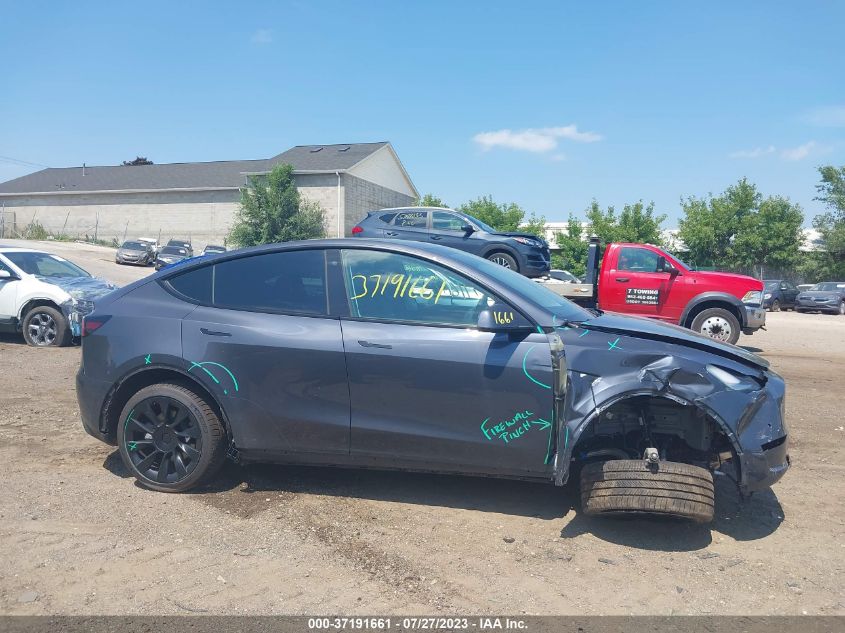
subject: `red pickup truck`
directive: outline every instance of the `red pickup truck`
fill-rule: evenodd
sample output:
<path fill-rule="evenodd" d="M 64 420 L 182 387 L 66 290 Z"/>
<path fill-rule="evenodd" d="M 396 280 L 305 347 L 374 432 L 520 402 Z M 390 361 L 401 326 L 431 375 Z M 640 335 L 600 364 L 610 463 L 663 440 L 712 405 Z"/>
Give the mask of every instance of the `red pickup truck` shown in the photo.
<path fill-rule="evenodd" d="M 631 243 L 613 243 L 608 245 L 602 259 L 601 247 L 596 237 L 590 240 L 586 279 L 584 284 L 561 283 L 550 280 L 542 281 L 548 288 L 581 304 L 610 311 L 653 318 L 683 326 L 724 342 L 736 343 L 740 333 L 750 334 L 765 325 L 765 311 L 762 307 L 763 282 L 747 276 L 728 273 L 698 271 L 654 245 Z"/>

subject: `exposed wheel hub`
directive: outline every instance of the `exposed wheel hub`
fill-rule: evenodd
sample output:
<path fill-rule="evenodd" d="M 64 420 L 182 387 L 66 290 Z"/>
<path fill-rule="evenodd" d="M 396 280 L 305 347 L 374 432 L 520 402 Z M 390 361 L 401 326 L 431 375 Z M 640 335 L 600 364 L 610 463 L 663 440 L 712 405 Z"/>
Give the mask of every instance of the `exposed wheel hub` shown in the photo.
<path fill-rule="evenodd" d="M 701 333 L 720 341 L 730 341 L 732 333 L 732 328 L 730 323 L 724 318 L 718 316 L 714 316 L 705 320 L 701 327 Z"/>

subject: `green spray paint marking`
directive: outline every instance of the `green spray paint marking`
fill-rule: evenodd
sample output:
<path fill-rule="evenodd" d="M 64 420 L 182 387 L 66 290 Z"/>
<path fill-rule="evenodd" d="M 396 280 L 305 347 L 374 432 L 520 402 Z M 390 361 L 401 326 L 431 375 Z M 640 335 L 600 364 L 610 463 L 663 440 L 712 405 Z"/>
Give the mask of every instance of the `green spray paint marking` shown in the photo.
<path fill-rule="evenodd" d="M 569 430 L 568 426 L 566 427 L 565 436 L 565 441 L 564 450 L 566 450 L 568 446 Z"/>
<path fill-rule="evenodd" d="M 124 424 L 124 431 L 126 431 L 128 424 L 131 419 L 134 412 L 134 407 L 128 414 Z"/>
<path fill-rule="evenodd" d="M 588 334 L 589 332 L 590 331 L 585 329 L 579 336 L 579 338 L 580 338 Z"/>
<path fill-rule="evenodd" d="M 540 418 L 532 419 L 535 414 L 530 411 L 526 410 L 515 413 L 511 418 L 503 420 L 488 428 L 489 416 L 481 423 L 480 428 L 487 440 L 493 441 L 497 438 L 502 440 L 506 445 L 510 442 L 521 438 L 537 425 L 542 431 L 552 425 L 549 422 Z"/>
<path fill-rule="evenodd" d="M 522 363 L 522 367 L 523 371 L 527 378 L 536 384 L 542 387 L 547 389 L 551 389 L 551 386 L 545 384 L 537 380 L 528 373 L 526 366 L 527 358 L 530 353 L 537 345 L 532 345 L 526 352 Z"/>
<path fill-rule="evenodd" d="M 127 449 L 130 451 L 135 451 L 137 448 L 137 443 L 133 441 L 134 442 L 129 442 L 127 445 Z"/>
<path fill-rule="evenodd" d="M 145 364 L 147 365 L 151 364 L 151 354 L 147 354 L 145 357 Z"/>
<path fill-rule="evenodd" d="M 548 464 L 551 458 L 551 445 L 552 441 L 553 429 L 551 423 L 549 423 L 549 433 L 546 456 L 544 460 L 544 464 Z M 550 417 L 554 418 L 554 411 L 551 411 L 552 415 Z"/>
<path fill-rule="evenodd" d="M 618 346 L 619 338 L 616 339 L 616 340 L 612 342 L 608 342 L 609 347 L 608 351 L 615 349 L 619 349 L 621 350 L 622 348 Z"/>
<path fill-rule="evenodd" d="M 540 325 L 537 325 L 537 329 L 540 334 L 544 333 L 543 330 Z"/>
<path fill-rule="evenodd" d="M 220 384 L 220 380 L 210 371 L 204 366 L 209 365 L 218 367 L 224 370 L 230 377 L 236 392 L 239 391 L 239 385 L 234 375 L 226 366 L 216 362 L 208 361 L 198 363 L 196 362 L 192 362 L 188 370 L 189 373 L 193 368 L 197 367 L 201 369 L 212 378 L 216 384 Z M 224 394 L 228 394 L 228 390 L 224 390 Z"/>

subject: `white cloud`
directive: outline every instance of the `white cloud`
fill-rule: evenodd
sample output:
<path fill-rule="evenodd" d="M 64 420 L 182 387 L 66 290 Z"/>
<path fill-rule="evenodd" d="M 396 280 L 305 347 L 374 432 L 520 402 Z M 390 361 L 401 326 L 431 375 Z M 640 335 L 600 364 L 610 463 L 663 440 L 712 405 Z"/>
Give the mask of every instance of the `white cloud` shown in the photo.
<path fill-rule="evenodd" d="M 579 132 L 576 125 L 572 124 L 567 126 L 543 128 L 530 128 L 516 131 L 508 129 L 478 133 L 472 138 L 485 151 L 498 147 L 538 153 L 548 152 L 557 148 L 560 139 L 587 143 L 602 140 L 602 136 L 592 132 Z"/>
<path fill-rule="evenodd" d="M 733 152 L 728 155 L 732 158 L 740 158 L 738 159 L 746 158 L 750 159 L 757 158 L 774 153 L 777 149 L 772 145 L 765 147 L 759 147 L 749 150 L 741 150 Z"/>
<path fill-rule="evenodd" d="M 796 161 L 806 158 L 816 146 L 815 141 L 810 141 L 802 145 L 792 148 L 788 148 L 784 149 L 780 152 L 780 156 L 785 160 Z"/>
<path fill-rule="evenodd" d="M 815 108 L 809 111 L 805 117 L 808 122 L 815 125 L 826 127 L 845 127 L 845 105 L 839 105 L 835 106 L 826 106 Z"/>
<path fill-rule="evenodd" d="M 273 40 L 272 31 L 268 29 L 259 29 L 251 36 L 251 42 L 254 44 L 258 44 L 262 45 L 271 43 Z"/>

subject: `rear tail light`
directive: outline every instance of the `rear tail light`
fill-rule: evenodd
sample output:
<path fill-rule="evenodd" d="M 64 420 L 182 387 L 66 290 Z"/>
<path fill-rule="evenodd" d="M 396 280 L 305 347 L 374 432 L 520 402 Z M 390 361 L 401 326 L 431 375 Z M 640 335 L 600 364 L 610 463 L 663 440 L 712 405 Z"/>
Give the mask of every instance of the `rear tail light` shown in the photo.
<path fill-rule="evenodd" d="M 110 318 L 110 316 L 99 316 L 91 317 L 87 316 L 83 317 L 81 329 L 81 336 L 86 337 L 94 332 L 104 325 Z"/>
<path fill-rule="evenodd" d="M 352 235 L 357 235 L 363 233 L 363 228 L 359 226 L 354 226 L 351 231 Z"/>

